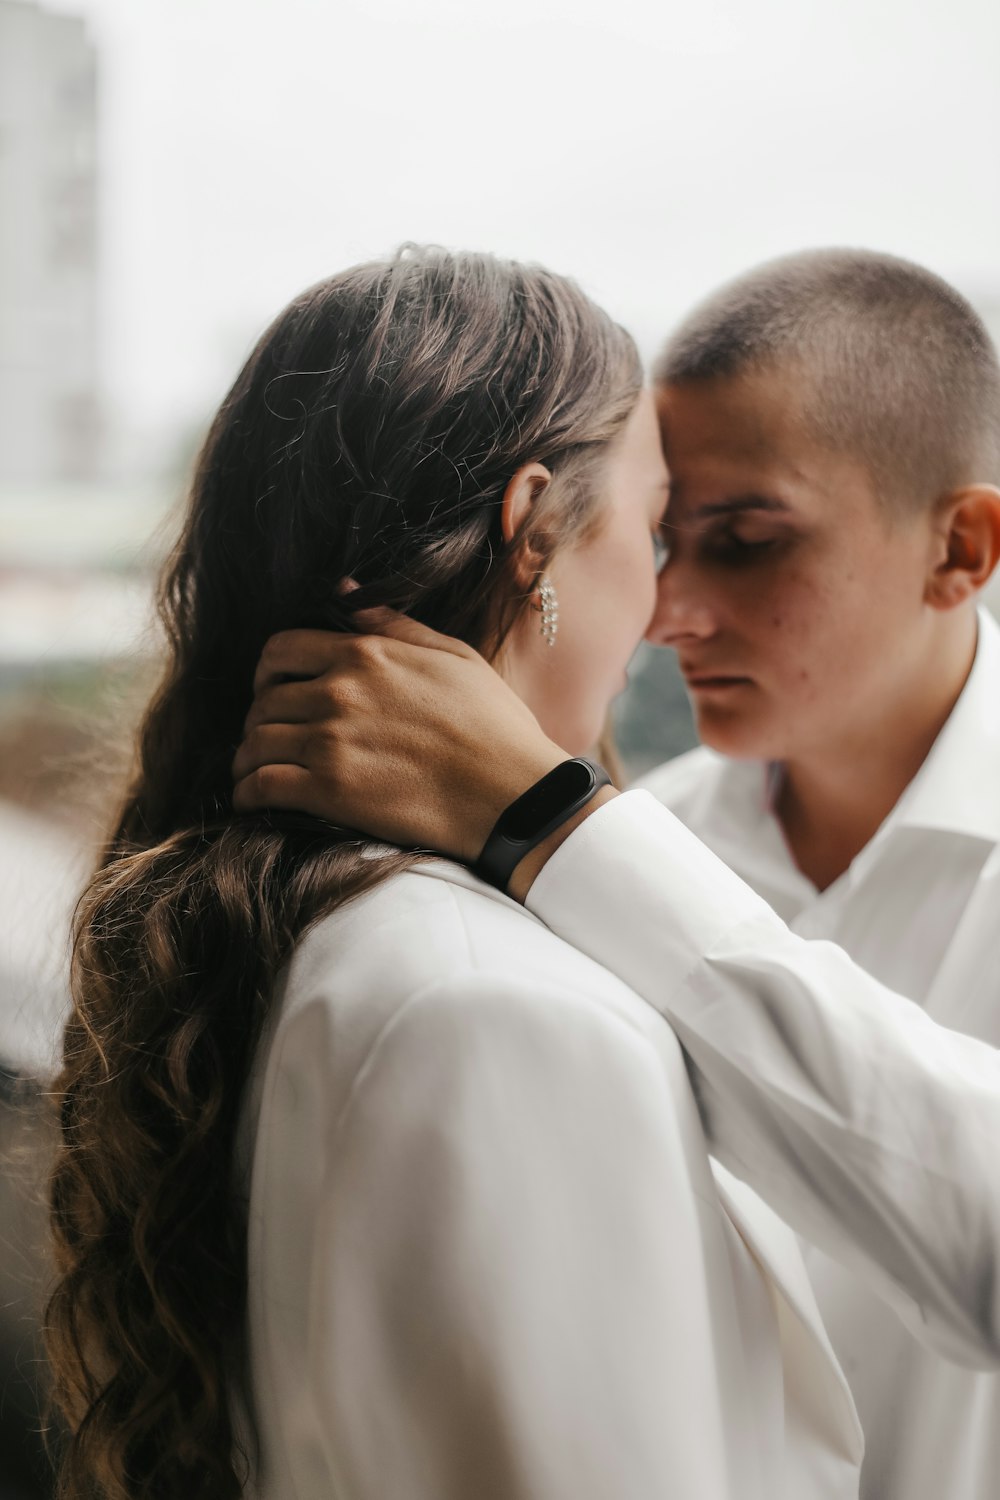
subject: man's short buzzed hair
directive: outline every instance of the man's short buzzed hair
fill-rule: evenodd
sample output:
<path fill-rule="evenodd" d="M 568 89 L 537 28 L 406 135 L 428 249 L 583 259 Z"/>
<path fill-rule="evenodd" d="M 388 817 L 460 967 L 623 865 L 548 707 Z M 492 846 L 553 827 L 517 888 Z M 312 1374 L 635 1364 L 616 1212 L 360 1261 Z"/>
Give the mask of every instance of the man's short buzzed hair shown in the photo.
<path fill-rule="evenodd" d="M 680 384 L 785 368 L 802 379 L 802 412 L 815 437 L 834 450 L 856 455 L 870 469 L 881 501 L 892 510 L 914 509 L 974 481 L 1000 484 L 1000 363 L 988 331 L 967 300 L 937 275 L 905 260 L 868 251 L 835 249 L 803 252 L 763 264 L 726 286 L 694 310 L 669 340 L 654 370 L 657 383 Z"/>

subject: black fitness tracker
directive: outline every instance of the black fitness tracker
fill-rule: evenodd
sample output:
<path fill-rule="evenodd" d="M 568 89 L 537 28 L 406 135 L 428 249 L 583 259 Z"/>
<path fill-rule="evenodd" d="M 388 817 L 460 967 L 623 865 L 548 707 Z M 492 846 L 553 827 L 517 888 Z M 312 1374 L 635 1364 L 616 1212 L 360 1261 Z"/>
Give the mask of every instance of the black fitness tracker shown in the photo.
<path fill-rule="evenodd" d="M 611 778 L 602 766 L 583 757 L 574 757 L 556 766 L 505 809 L 497 821 L 473 867 L 473 873 L 505 893 L 512 873 L 522 858 L 590 801 L 601 788 L 611 784 Z"/>

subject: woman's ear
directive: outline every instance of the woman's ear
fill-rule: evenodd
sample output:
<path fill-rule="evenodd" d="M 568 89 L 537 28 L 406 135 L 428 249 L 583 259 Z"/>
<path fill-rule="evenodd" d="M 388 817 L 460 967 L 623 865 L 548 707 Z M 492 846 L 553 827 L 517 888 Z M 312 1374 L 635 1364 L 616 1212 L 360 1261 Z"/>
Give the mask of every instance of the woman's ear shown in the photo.
<path fill-rule="evenodd" d="M 925 589 L 925 600 L 931 607 L 942 610 L 951 609 L 973 597 L 984 587 L 1000 560 L 1000 489 L 991 485 L 977 484 L 949 494 L 939 505 L 935 527 L 935 556 Z"/>
<path fill-rule="evenodd" d="M 543 464 L 533 462 L 521 466 L 510 479 L 504 492 L 501 511 L 501 528 L 504 541 L 508 546 L 525 536 L 524 544 L 518 547 L 515 559 L 515 574 L 519 583 L 526 590 L 533 588 L 539 573 L 544 567 L 547 559 L 530 544 L 531 522 L 533 508 L 552 481 L 552 474 Z"/>

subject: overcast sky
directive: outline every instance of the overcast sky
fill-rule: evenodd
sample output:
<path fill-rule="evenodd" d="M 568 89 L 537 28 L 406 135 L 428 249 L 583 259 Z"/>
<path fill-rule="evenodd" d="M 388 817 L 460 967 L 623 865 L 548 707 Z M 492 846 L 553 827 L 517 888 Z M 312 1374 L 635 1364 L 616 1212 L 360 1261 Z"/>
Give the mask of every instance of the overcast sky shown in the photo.
<path fill-rule="evenodd" d="M 689 303 L 721 280 L 763 257 L 808 245 L 849 242 L 894 251 L 927 263 L 979 297 L 1000 299 L 1000 8 L 996 0 L 721 0 L 510 0 L 496 6 L 458 0 L 48 0 L 48 8 L 86 14 L 101 57 L 105 367 L 107 390 L 120 414 L 156 429 L 196 421 L 219 399 L 254 334 L 287 299 L 319 276 L 411 238 L 514 254 L 572 273 L 634 330 L 647 353 Z"/>

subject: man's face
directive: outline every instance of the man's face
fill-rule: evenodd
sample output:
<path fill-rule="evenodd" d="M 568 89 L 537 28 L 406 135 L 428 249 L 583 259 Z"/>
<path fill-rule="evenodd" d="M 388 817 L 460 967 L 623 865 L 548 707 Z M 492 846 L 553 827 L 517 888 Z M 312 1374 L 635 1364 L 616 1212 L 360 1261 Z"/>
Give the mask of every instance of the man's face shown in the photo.
<path fill-rule="evenodd" d="M 664 528 L 671 555 L 660 576 L 657 605 L 647 639 L 676 649 L 703 742 L 728 755 L 802 762 L 831 754 L 857 753 L 894 723 L 905 724 L 935 622 L 923 600 L 933 532 L 929 513 L 890 521 L 877 504 L 873 481 L 860 461 L 825 450 L 808 431 L 799 412 L 795 380 L 786 372 L 760 373 L 659 389 L 657 400 L 672 488 Z"/>

